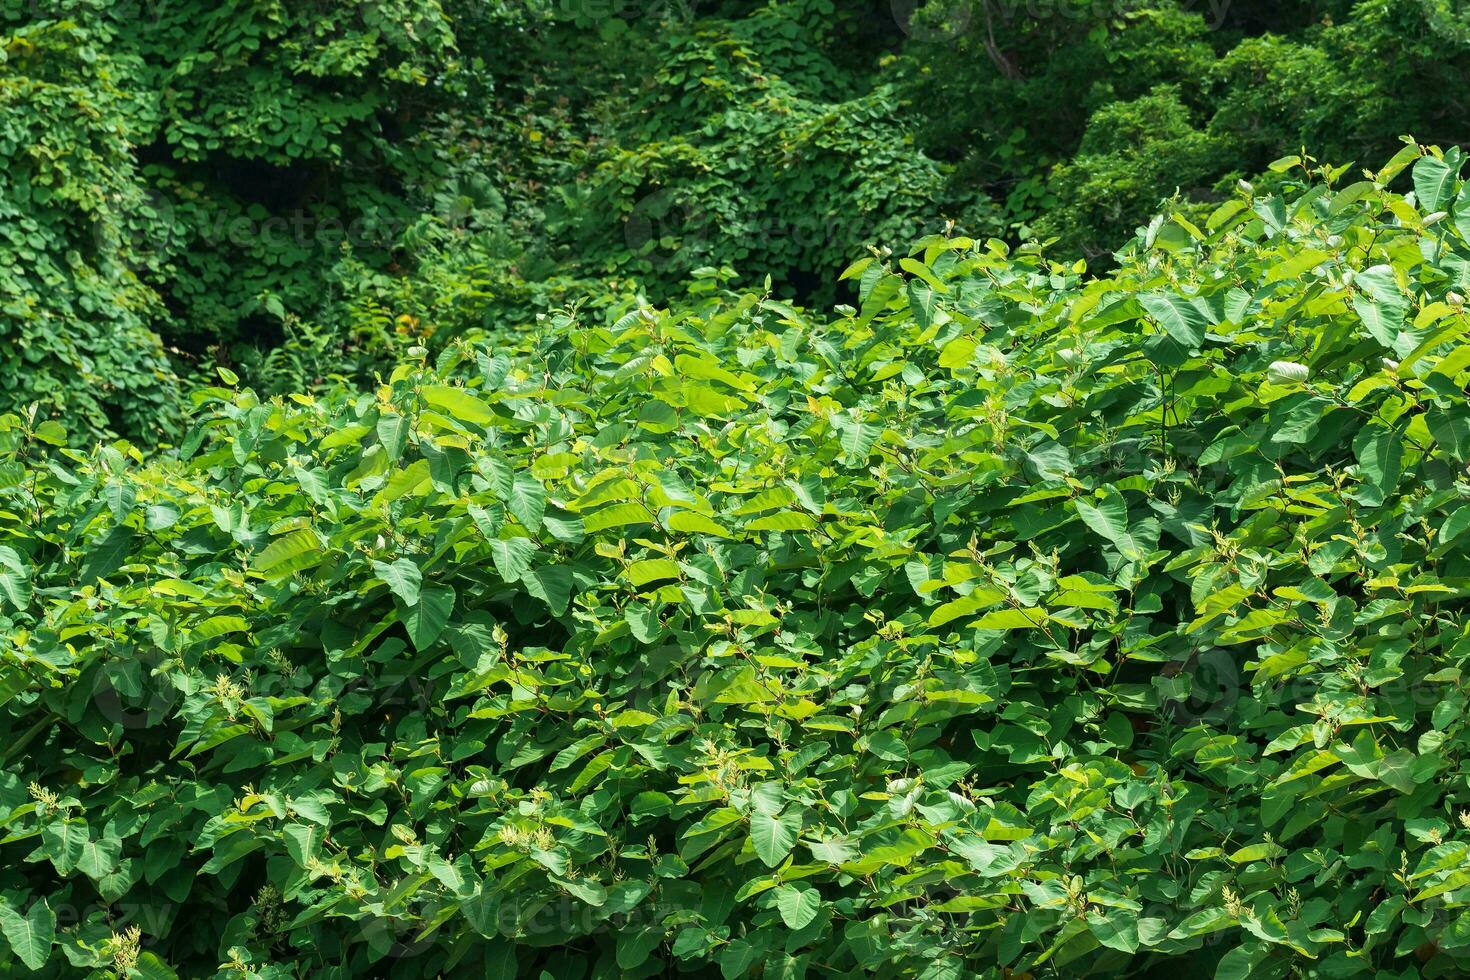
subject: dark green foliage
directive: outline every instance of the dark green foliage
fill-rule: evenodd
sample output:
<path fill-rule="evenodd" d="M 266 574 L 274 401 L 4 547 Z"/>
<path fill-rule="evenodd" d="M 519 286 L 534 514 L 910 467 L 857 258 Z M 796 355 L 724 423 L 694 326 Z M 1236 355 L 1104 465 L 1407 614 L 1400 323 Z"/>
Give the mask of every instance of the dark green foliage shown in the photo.
<path fill-rule="evenodd" d="M 206 352 L 228 359 L 232 345 L 269 346 L 290 310 L 302 316 L 327 310 L 321 286 L 345 250 L 364 252 L 381 268 L 417 212 L 404 189 L 433 171 L 433 149 L 412 143 L 414 113 L 440 99 L 454 68 L 451 33 L 437 3 L 200 4 L 150 0 L 15 0 L 0 6 L 0 23 L 17 25 L 3 40 L 7 132 L 3 144 L 6 222 L 12 233 L 5 265 L 26 279 L 7 283 L 6 327 L 26 341 L 6 346 L 22 380 L 0 384 L 8 404 L 67 417 L 76 434 L 122 432 L 151 442 L 177 436 L 170 423 L 178 408 L 172 379 Z M 159 337 L 186 356 L 173 365 L 163 356 Z"/>
<path fill-rule="evenodd" d="M 120 67 L 76 29 L 44 23 L 4 38 L 0 51 L 0 160 L 9 161 L 0 171 L 0 397 L 8 407 L 36 405 L 42 419 L 62 411 L 82 433 L 125 432 L 151 442 L 172 433 L 178 398 L 173 371 L 150 324 L 161 313 L 156 295 L 138 279 L 158 262 L 150 243 L 159 219 L 137 177 L 131 147 L 139 132 L 142 109 L 116 82 Z"/>
<path fill-rule="evenodd" d="M 866 244 L 907 239 L 941 223 L 946 201 L 942 168 L 916 150 L 894 92 L 886 85 L 859 92 L 860 80 L 836 67 L 823 51 L 832 4 L 812 2 L 769 6 L 740 21 L 672 36 L 655 50 L 656 69 L 632 106 L 637 125 L 623 122 L 608 136 L 617 143 L 590 156 L 587 190 L 565 200 L 572 261 L 593 270 L 638 277 L 660 298 L 700 266 L 730 266 L 796 285 L 808 298 L 829 295 L 816 281 Z M 982 225 L 990 212 L 982 209 L 965 216 Z"/>
<path fill-rule="evenodd" d="M 957 177 L 968 187 L 980 186 L 1007 203 L 1010 221 L 1024 229 L 1062 237 L 1065 248 L 1103 254 L 1130 234 L 1140 215 L 1180 190 L 1207 198 L 1218 183 L 1258 174 L 1283 153 L 1303 146 L 1323 159 L 1364 162 L 1387 157 L 1406 131 L 1444 141 L 1443 126 L 1465 118 L 1458 81 L 1470 67 L 1470 30 L 1459 5 L 1442 0 L 1264 3 L 1162 0 L 1118 4 L 1079 0 L 936 0 L 919 11 L 937 24 L 960 25 L 934 39 L 917 28 L 898 65 L 921 115 L 919 142 L 932 156 L 957 164 Z M 1146 123 L 1146 140 L 1125 151 L 1098 154 L 1088 149 L 1121 123 L 1125 129 Z M 1180 108 L 1158 108 L 1146 100 L 1163 85 L 1174 86 Z M 1045 195 L 1036 186 L 1050 174 L 1056 179 Z M 1115 209 L 1095 200 L 1140 202 Z"/>
<path fill-rule="evenodd" d="M 1075 157 L 1054 169 L 1051 186 L 1057 202 L 1037 222 L 1038 233 L 1065 238 L 1078 235 L 1078 229 L 1114 229 L 1156 211 L 1162 195 L 1198 199 L 1210 194 L 1225 141 L 1196 127 L 1176 88 L 1167 85 L 1133 101 L 1112 103 L 1094 114 Z M 1109 240 L 1088 237 L 1071 242 L 1093 257 L 1109 251 Z"/>
<path fill-rule="evenodd" d="M 172 375 L 202 377 L 223 363 L 270 389 L 306 388 L 334 374 L 366 378 L 388 366 L 401 317 L 433 343 L 491 324 L 517 325 L 584 296 L 600 310 L 634 295 L 673 302 L 696 273 L 755 284 L 769 277 L 808 304 L 842 300 L 829 271 L 866 248 L 943 229 L 1013 241 L 1056 237 L 1060 251 L 1102 263 L 1162 201 L 1218 202 L 1238 178 L 1258 180 L 1277 157 L 1303 148 L 1322 160 L 1384 159 L 1405 131 L 1445 141 L 1466 116 L 1456 92 L 1470 65 L 1470 20 L 1445 0 L 1271 3 L 1200 0 L 947 0 L 835 4 L 828 0 L 532 0 L 514 3 L 444 0 L 200 3 L 195 0 L 5 0 L 0 23 L 17 32 L 51 31 L 49 62 L 11 56 L 7 74 L 48 79 L 67 111 L 39 112 L 40 92 L 10 121 L 9 172 L 27 173 L 26 140 L 95 147 L 96 161 L 53 161 L 63 185 L 107 190 L 71 218 L 19 193 L 6 196 L 14 219 L 50 229 L 14 254 L 28 278 L 43 274 L 27 257 L 38 246 L 80 283 L 59 291 L 25 286 L 30 357 L 56 358 L 56 369 L 7 387 L 7 404 L 70 418 L 74 434 L 107 431 L 172 439 Z M 82 378 L 142 393 L 145 410 Z"/>

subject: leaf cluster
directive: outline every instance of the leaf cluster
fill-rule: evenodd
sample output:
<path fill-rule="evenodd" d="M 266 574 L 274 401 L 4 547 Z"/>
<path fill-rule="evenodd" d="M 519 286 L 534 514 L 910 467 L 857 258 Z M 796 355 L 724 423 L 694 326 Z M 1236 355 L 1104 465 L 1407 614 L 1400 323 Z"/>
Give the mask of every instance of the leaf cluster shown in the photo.
<path fill-rule="evenodd" d="M 1410 145 L 1382 170 L 1345 184 L 1345 172 L 1283 160 L 1288 195 L 1240 193 L 1203 224 L 1162 216 L 1107 278 L 993 241 L 931 236 L 895 262 L 869 256 L 846 270 L 861 300 L 825 319 L 757 293 L 712 292 L 680 309 L 637 308 L 607 324 L 560 312 L 521 332 L 412 350 L 376 390 L 263 399 L 228 374 L 196 395 L 200 418 L 177 452 L 148 459 L 125 442 L 78 452 L 54 422 L 0 421 L 0 968 L 51 975 L 304 977 L 486 975 L 623 976 L 718 970 L 723 976 L 1121 974 L 1157 969 L 1237 977 L 1458 975 L 1470 951 L 1465 919 L 1470 793 L 1464 778 L 1470 433 L 1464 292 L 1470 280 L 1470 199 L 1459 154 Z M 1412 166 L 1412 194 L 1388 187 Z"/>

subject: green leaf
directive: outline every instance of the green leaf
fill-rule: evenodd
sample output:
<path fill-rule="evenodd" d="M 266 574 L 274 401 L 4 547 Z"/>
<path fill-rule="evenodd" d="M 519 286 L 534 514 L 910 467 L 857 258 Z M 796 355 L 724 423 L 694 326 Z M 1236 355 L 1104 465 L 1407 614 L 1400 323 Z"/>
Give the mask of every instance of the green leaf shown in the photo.
<path fill-rule="evenodd" d="M 1369 335 L 1383 347 L 1394 351 L 1409 308 L 1408 298 L 1403 294 L 1391 265 L 1379 265 L 1358 273 L 1354 281 L 1356 291 L 1353 304 Z"/>
<path fill-rule="evenodd" d="M 1443 549 L 1454 543 L 1470 526 L 1470 503 L 1458 508 L 1444 520 L 1439 530 L 1438 537 L 1438 545 Z"/>
<path fill-rule="evenodd" d="M 24 915 L 17 911 L 8 903 L 0 899 L 0 929 L 16 957 L 32 971 L 39 971 L 48 961 L 55 937 L 56 918 L 45 898 L 41 898 L 31 902 Z"/>
<path fill-rule="evenodd" d="M 652 559 L 632 563 L 626 568 L 626 573 L 631 583 L 638 588 L 652 582 L 665 579 L 677 579 L 682 575 L 677 562 L 667 559 Z"/>
<path fill-rule="evenodd" d="M 854 462 L 863 462 L 870 456 L 873 447 L 882 431 L 880 427 L 860 421 L 853 421 L 842 427 L 840 442 L 841 446 L 848 459 Z"/>
<path fill-rule="evenodd" d="M 178 974 L 153 952 L 144 950 L 139 954 L 137 964 L 132 971 L 144 980 L 178 980 Z"/>
<path fill-rule="evenodd" d="M 822 906 L 821 896 L 817 889 L 804 882 L 779 886 L 775 891 L 775 899 L 777 907 L 784 923 L 793 930 L 803 929 L 815 919 Z"/>
<path fill-rule="evenodd" d="M 484 980 L 516 980 L 521 976 L 515 944 L 495 935 L 486 945 Z"/>
<path fill-rule="evenodd" d="M 816 520 L 807 514 L 792 510 L 786 510 L 754 519 L 745 526 L 748 532 L 764 531 L 814 531 L 819 526 Z"/>
<path fill-rule="evenodd" d="M 120 839 L 104 837 L 96 840 L 89 840 L 84 844 L 76 861 L 76 868 L 95 880 L 103 878 L 115 869 L 122 850 L 122 843 Z"/>
<path fill-rule="evenodd" d="M 663 929 L 646 926 L 621 930 L 617 933 L 615 959 L 618 966 L 625 971 L 632 971 L 647 962 L 653 951 L 662 944 L 664 938 Z"/>
<path fill-rule="evenodd" d="M 307 529 L 298 529 L 278 538 L 257 555 L 254 564 L 257 571 L 273 576 L 286 575 L 317 563 L 321 556 L 320 541 L 316 533 Z"/>
<path fill-rule="evenodd" d="M 1088 927 L 1093 936 L 1104 946 L 1131 955 L 1136 953 L 1140 945 L 1137 916 L 1135 912 L 1120 910 L 1107 910 L 1105 914 L 1091 913 L 1088 919 Z"/>
<path fill-rule="evenodd" d="M 1229 861 L 1238 864 L 1242 864 L 1266 860 L 1274 857 L 1278 857 L 1286 853 L 1284 849 L 1275 843 L 1259 843 L 1242 847 L 1228 856 Z"/>
<path fill-rule="evenodd" d="M 61 423 L 55 420 L 48 419 L 37 425 L 34 431 L 34 436 L 37 440 L 53 446 L 64 446 L 67 442 L 67 430 Z"/>
<path fill-rule="evenodd" d="M 1377 779 L 1401 793 L 1410 794 L 1414 792 L 1418 782 L 1414 774 L 1415 754 L 1406 749 L 1399 749 L 1379 760 L 1377 768 Z"/>
<path fill-rule="evenodd" d="M 408 558 L 399 558 L 390 564 L 374 561 L 372 566 L 376 575 L 389 586 L 391 592 L 407 607 L 412 608 L 418 604 L 422 583 L 422 573 L 418 566 Z"/>
<path fill-rule="evenodd" d="M 573 577 L 571 569 L 564 565 L 538 567 L 522 575 L 522 579 L 529 593 L 547 604 L 555 615 L 563 615 L 567 610 L 573 587 Z"/>
<path fill-rule="evenodd" d="M 547 499 L 545 488 L 539 481 L 528 473 L 523 472 L 516 475 L 509 495 L 506 501 L 507 508 L 526 529 L 534 532 L 541 528 L 546 507 Z"/>
<path fill-rule="evenodd" d="M 628 502 L 614 504 L 588 514 L 584 517 L 584 530 L 589 534 L 620 527 L 653 523 L 653 516 L 646 507 L 639 503 Z"/>
<path fill-rule="evenodd" d="M 43 852 L 50 858 L 57 871 L 63 875 L 69 874 L 76 866 L 89 839 L 88 827 L 79 820 L 58 819 L 43 826 L 41 835 Z"/>
<path fill-rule="evenodd" d="M 774 867 L 782 862 L 794 847 L 802 827 L 802 819 L 800 813 L 793 810 L 788 810 L 778 815 L 770 815 L 757 812 L 752 814 L 750 820 L 750 836 L 755 852 L 767 867 Z"/>
<path fill-rule="evenodd" d="M 1126 503 L 1121 495 L 1115 491 L 1108 490 L 1101 502 L 1095 504 L 1082 498 L 1075 499 L 1074 504 L 1079 515 L 1087 527 L 1112 544 L 1126 558 L 1136 558 L 1141 557 L 1137 546 L 1129 532 L 1129 521 Z"/>
<path fill-rule="evenodd" d="M 1361 493 L 1366 501 L 1375 506 L 1394 490 L 1400 477 L 1404 447 L 1401 432 L 1377 426 L 1366 426 L 1354 440 L 1354 449 L 1358 457 L 1358 469 L 1364 483 Z"/>
<path fill-rule="evenodd" d="M 721 537 L 730 537 L 728 530 L 708 517 L 691 511 L 679 511 L 670 516 L 665 525 L 669 530 L 685 533 L 696 533 L 709 534 Z"/>
<path fill-rule="evenodd" d="M 427 870 L 451 893 L 456 894 L 461 892 L 465 889 L 466 881 L 458 868 L 443 857 L 436 854 L 427 859 L 426 866 Z"/>
<path fill-rule="evenodd" d="M 939 354 L 938 367 L 953 370 L 969 367 L 977 349 L 977 345 L 971 338 L 960 337 L 946 343 Z"/>
<path fill-rule="evenodd" d="M 411 426 L 410 420 L 405 417 L 394 414 L 385 414 L 379 420 L 376 427 L 376 433 L 386 452 L 389 460 L 395 462 L 401 457 L 407 442 Z"/>
<path fill-rule="evenodd" d="M 1470 461 L 1470 412 L 1463 407 L 1444 410 L 1436 407 L 1430 409 L 1427 415 L 1427 423 L 1431 434 L 1438 448 L 1455 460 Z"/>
<path fill-rule="evenodd" d="M 307 497 L 320 506 L 326 506 L 329 501 L 329 493 L 326 475 L 319 470 L 307 468 L 293 463 L 291 469 L 293 475 Z"/>
<path fill-rule="evenodd" d="M 887 309 L 892 300 L 899 296 L 904 287 L 903 277 L 892 274 L 886 274 L 881 277 L 863 299 L 860 315 L 857 321 L 857 327 L 861 328 Z"/>
<path fill-rule="evenodd" d="M 761 960 L 763 949 L 744 939 L 736 938 L 725 944 L 718 953 L 721 975 L 724 980 L 736 980 L 747 975 L 752 966 Z"/>
<path fill-rule="evenodd" d="M 449 621 L 456 601 L 456 593 L 452 587 L 437 584 L 422 587 L 417 600 L 403 618 L 405 627 L 416 649 L 421 651 L 426 649 L 440 637 Z"/>
<path fill-rule="evenodd" d="M 125 563 L 135 543 L 135 538 L 131 529 L 123 524 L 113 528 L 100 543 L 91 546 L 86 561 L 81 570 L 80 577 L 81 584 L 87 585 L 110 576 Z M 311 539 L 314 547 L 316 542 L 314 534 Z M 309 534 L 311 532 L 303 531 L 296 533 Z"/>
<path fill-rule="evenodd" d="M 993 611 L 984 615 L 973 624 L 975 629 L 1004 630 L 1038 628 L 1046 624 L 1048 617 L 1043 610 L 1032 608 L 1014 608 Z"/>
<path fill-rule="evenodd" d="M 28 568 L 17 552 L 8 546 L 0 546 L 0 599 L 4 599 L 14 608 L 18 610 L 25 609 L 30 603 L 32 592 Z"/>
<path fill-rule="evenodd" d="M 1227 952 L 1220 960 L 1216 968 L 1214 980 L 1247 980 L 1251 976 L 1255 966 L 1267 957 L 1271 948 L 1262 942 L 1261 944 L 1235 947 Z"/>
<path fill-rule="evenodd" d="M 494 566 L 498 574 L 508 583 L 518 581 L 531 564 L 538 549 L 537 543 L 527 538 L 513 538 L 507 540 L 491 539 L 488 544 Z"/>
<path fill-rule="evenodd" d="M 1442 211 L 1447 209 L 1453 196 L 1457 177 L 1456 170 L 1445 161 L 1430 155 L 1419 158 L 1412 171 L 1414 188 L 1422 210 L 1426 213 Z"/>
<path fill-rule="evenodd" d="M 286 850 L 298 867 L 306 867 L 309 860 L 317 856 L 323 833 L 322 828 L 313 824 L 290 824 L 281 829 Z"/>
<path fill-rule="evenodd" d="M 1455 226 L 1463 241 L 1470 242 L 1470 182 L 1466 182 L 1460 189 L 1455 199 L 1453 207 L 1454 221 Z"/>
<path fill-rule="evenodd" d="M 908 281 L 906 285 L 910 308 L 921 329 L 926 331 L 933 325 L 938 307 L 938 293 L 923 279 L 915 278 Z"/>
<path fill-rule="evenodd" d="M 492 421 L 496 417 L 486 403 L 466 389 L 440 385 L 431 385 L 423 388 L 421 393 L 426 403 L 446 413 L 460 421 L 482 426 Z"/>
<path fill-rule="evenodd" d="M 1147 313 L 1160 323 L 1173 339 L 1185 347 L 1191 349 L 1200 348 L 1212 319 L 1197 301 L 1170 294 L 1145 294 L 1138 297 L 1139 303 Z"/>
<path fill-rule="evenodd" d="M 1005 594 L 997 589 L 981 587 L 974 590 L 971 594 L 941 605 L 932 612 L 928 620 L 930 627 L 938 627 L 1005 600 Z"/>

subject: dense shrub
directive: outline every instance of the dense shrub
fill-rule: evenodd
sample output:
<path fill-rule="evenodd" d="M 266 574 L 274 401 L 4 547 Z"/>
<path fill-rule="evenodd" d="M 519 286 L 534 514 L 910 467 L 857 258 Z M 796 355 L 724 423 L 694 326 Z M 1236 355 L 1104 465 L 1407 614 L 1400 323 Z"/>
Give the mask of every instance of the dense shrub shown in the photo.
<path fill-rule="evenodd" d="M 453 39 L 438 3 L 191 4 L 166 0 L 12 0 L 0 4 L 0 213 L 7 231 L 0 246 L 3 356 L 0 395 L 5 408 L 57 417 L 77 434 L 123 434 L 149 444 L 175 439 L 180 402 L 175 379 L 201 358 L 229 361 L 273 344 L 289 312 L 308 317 L 322 311 L 322 283 L 338 270 L 344 237 L 380 271 L 419 211 L 401 187 L 434 172 L 433 151 L 415 142 L 414 113 L 443 103 L 453 68 Z"/>
<path fill-rule="evenodd" d="M 7 410 L 35 408 L 43 418 L 61 412 L 79 433 L 120 432 L 150 441 L 169 434 L 179 411 L 174 372 L 149 324 L 161 311 L 158 296 L 139 279 L 158 258 L 146 247 L 156 215 L 136 177 L 130 143 L 139 134 L 139 106 L 116 83 L 117 66 L 74 29 L 49 23 L 0 37 L 0 162 L 0 267 L 0 402 Z"/>
<path fill-rule="evenodd" d="M 1205 223 L 1158 218 L 1103 280 L 1032 251 L 935 236 L 895 263 L 869 256 L 848 270 L 861 302 L 830 320 L 707 279 L 682 309 L 633 308 L 606 325 L 563 313 L 482 342 L 454 341 L 432 360 L 416 346 L 378 389 L 263 400 L 229 375 L 196 396 L 198 420 L 176 454 L 147 460 L 125 442 L 71 451 L 55 423 L 0 423 L 0 852 L 0 969 L 46 975 L 209 976 L 639 976 L 718 969 L 724 976 L 1207 973 L 1230 977 L 1459 975 L 1470 949 L 1464 917 L 1470 797 L 1463 768 L 1469 349 L 1462 292 L 1470 279 L 1470 192 L 1457 189 L 1458 152 L 1418 160 L 1412 197 L 1383 189 L 1420 151 L 1410 147 L 1375 179 L 1230 200 Z"/>
<path fill-rule="evenodd" d="M 766 275 L 797 290 L 804 299 L 832 300 L 829 270 L 874 242 L 912 240 L 951 217 L 978 227 L 993 224 L 994 211 L 971 195 L 952 195 L 946 188 L 945 169 L 918 149 L 905 123 L 905 108 L 892 87 L 838 67 L 823 49 L 834 7 L 826 0 L 768 5 L 737 21 L 693 24 L 660 40 L 650 78 L 619 100 L 627 105 L 586 149 L 586 181 L 563 189 L 564 202 L 551 216 L 565 231 L 566 264 L 587 273 L 636 278 L 659 302 L 678 294 L 691 271 L 704 267 L 730 266 L 754 280 Z"/>
<path fill-rule="evenodd" d="M 224 365 L 264 393 L 349 377 L 364 385 L 392 365 L 386 340 L 406 322 L 435 348 L 473 328 L 514 326 L 584 295 L 602 309 L 635 296 L 677 306 L 690 277 L 709 269 L 752 286 L 770 278 L 786 296 L 815 307 L 850 298 L 829 271 L 865 249 L 941 230 L 1016 244 L 1040 238 L 1098 268 L 1164 200 L 1217 204 L 1240 177 L 1269 188 L 1268 164 L 1288 151 L 1359 163 L 1388 157 L 1404 132 L 1449 143 L 1466 118 L 1459 83 L 1470 68 L 1470 20 L 1449 0 L 1231 0 L 867 0 L 858 4 L 818 0 L 317 0 L 0 0 L 4 254 L 4 338 L 0 408 L 62 420 L 76 440 L 120 434 L 149 447 L 178 439 L 179 393 Z"/>
<path fill-rule="evenodd" d="M 1110 253 L 1117 242 L 1093 236 L 1095 229 L 1110 229 L 1155 212 L 1161 198 L 1178 196 L 1186 200 L 1210 199 L 1223 141 L 1196 127 L 1177 90 L 1166 86 L 1135 100 L 1111 104 L 1095 113 L 1074 159 L 1058 165 L 1050 177 L 1057 201 L 1037 222 L 1038 234 L 1057 237 L 1060 248 L 1094 257 Z"/>
<path fill-rule="evenodd" d="M 953 165 L 953 180 L 972 191 L 978 187 L 1006 205 L 1009 232 L 1058 234 L 1071 247 L 1106 248 L 1128 236 L 1139 217 L 1136 211 L 1096 208 L 1074 196 L 1078 191 L 1146 201 L 1148 211 L 1191 182 L 1207 187 L 1260 173 L 1279 155 L 1303 146 L 1323 158 L 1367 162 L 1388 157 L 1405 131 L 1444 141 L 1440 129 L 1463 113 L 1457 82 L 1470 66 L 1470 30 L 1462 5 L 1440 0 L 1312 0 L 1293 3 L 1201 0 L 933 0 L 891 6 L 914 14 L 905 20 L 910 38 L 895 61 L 893 73 L 916 108 L 913 132 L 927 155 Z M 1085 147 L 1164 85 L 1176 90 L 1194 133 L 1140 149 L 1137 168 L 1121 166 L 1118 155 L 1090 153 Z M 1187 173 L 1168 171 L 1182 151 Z M 1193 173 L 1200 163 L 1208 165 L 1202 180 Z M 1049 194 L 1037 186 L 1055 178 Z"/>

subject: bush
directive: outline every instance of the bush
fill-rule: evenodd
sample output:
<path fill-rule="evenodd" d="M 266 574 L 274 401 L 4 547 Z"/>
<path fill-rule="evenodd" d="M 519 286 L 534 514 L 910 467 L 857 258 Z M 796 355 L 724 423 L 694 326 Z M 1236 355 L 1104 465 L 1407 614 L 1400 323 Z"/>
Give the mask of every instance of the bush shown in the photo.
<path fill-rule="evenodd" d="M 70 25 L 45 24 L 0 36 L 0 243 L 0 406 L 64 420 L 80 437 L 119 432 L 149 441 L 175 434 L 179 397 L 175 375 L 150 324 L 162 311 L 158 296 L 140 278 L 157 259 L 146 246 L 153 215 L 148 197 L 134 170 L 130 141 L 139 133 L 138 105 L 114 83 L 117 66 Z"/>
<path fill-rule="evenodd" d="M 1060 239 L 1059 250 L 1095 257 L 1106 254 L 1141 214 L 1153 215 L 1170 198 L 1200 199 L 1206 196 L 1225 157 L 1225 142 L 1195 127 L 1175 88 L 1165 86 L 1139 99 L 1111 104 L 1095 114 L 1074 159 L 1056 166 L 1050 182 L 1057 204 L 1037 221 L 1037 233 Z"/>
<path fill-rule="evenodd" d="M 1035 252 L 931 237 L 893 267 L 873 256 L 849 268 L 861 305 L 827 322 L 764 296 L 703 289 L 680 311 L 639 307 L 603 326 L 561 313 L 516 336 L 451 344 L 431 364 L 417 347 L 376 391 L 262 400 L 229 376 L 196 395 L 201 418 L 176 455 L 146 462 L 126 443 L 69 451 L 57 426 L 8 417 L 0 427 L 0 825 L 0 971 L 41 975 L 291 977 L 487 975 L 632 976 L 720 970 L 723 976 L 1037 974 L 1460 975 L 1470 954 L 1465 705 L 1470 350 L 1464 344 L 1470 191 L 1456 191 L 1459 151 L 1418 160 L 1412 198 L 1384 189 L 1421 151 L 1411 146 L 1374 180 L 1230 200 L 1204 225 L 1160 217 L 1100 281 Z"/>
<path fill-rule="evenodd" d="M 635 278 L 657 302 L 669 301 L 695 269 L 727 265 L 757 281 L 765 275 L 798 291 L 805 301 L 833 301 L 829 271 L 865 247 L 887 241 L 908 241 L 952 218 L 987 228 L 997 215 L 985 199 L 946 192 L 945 169 L 918 149 L 905 125 L 906 108 L 890 85 L 872 83 L 839 71 L 821 51 L 819 25 L 831 17 L 830 3 L 812 3 L 772 4 L 743 19 L 669 35 L 658 47 L 657 69 L 643 89 L 629 94 L 605 145 L 588 148 L 588 180 L 563 189 L 564 205 L 553 210 L 554 227 L 564 228 L 566 264 L 587 274 Z"/>

